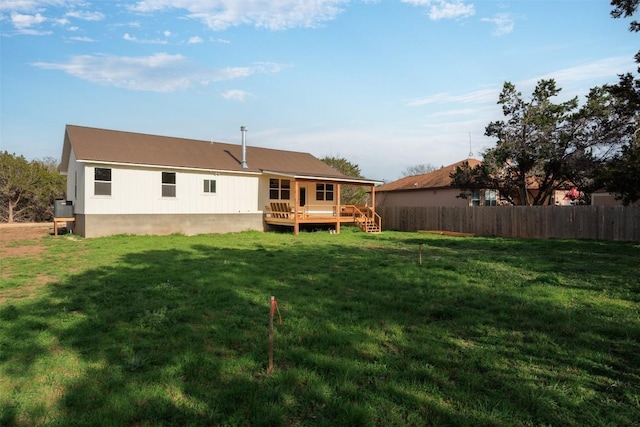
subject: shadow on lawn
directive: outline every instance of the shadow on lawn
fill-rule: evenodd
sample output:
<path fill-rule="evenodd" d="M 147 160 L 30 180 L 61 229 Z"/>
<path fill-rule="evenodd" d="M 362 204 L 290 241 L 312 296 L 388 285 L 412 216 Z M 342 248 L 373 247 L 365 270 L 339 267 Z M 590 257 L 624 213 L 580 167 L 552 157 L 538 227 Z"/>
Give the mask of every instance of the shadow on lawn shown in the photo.
<path fill-rule="evenodd" d="M 341 245 L 264 247 L 238 250 L 196 245 L 187 250 L 155 250 L 125 255 L 111 267 L 86 271 L 53 286 L 49 299 L 2 311 L 4 333 L 21 345 L 4 351 L 1 362 L 8 364 L 9 381 L 27 377 L 42 357 L 68 357 L 67 372 L 54 373 L 51 380 L 64 384 L 52 406 L 59 416 L 34 420 L 49 425 L 526 425 L 535 424 L 576 425 L 629 423 L 640 372 L 637 322 L 621 326 L 618 320 L 594 307 L 567 307 L 545 298 L 523 297 L 516 288 L 478 286 L 455 277 L 467 271 L 451 259 L 419 267 L 400 241 L 396 249 L 376 246 L 345 250 Z M 276 328 L 276 373 L 266 376 L 269 295 L 279 298 L 285 324 Z M 9 425 L 19 422 L 17 402 L 0 420 Z M 455 244 L 429 240 L 432 250 L 457 250 Z M 546 259 L 534 262 L 541 276 L 553 263 Z M 38 337 L 43 330 L 53 336 L 53 344 L 43 344 Z M 84 372 L 74 375 L 73 358 Z M 519 260 L 505 257 L 506 268 Z"/>

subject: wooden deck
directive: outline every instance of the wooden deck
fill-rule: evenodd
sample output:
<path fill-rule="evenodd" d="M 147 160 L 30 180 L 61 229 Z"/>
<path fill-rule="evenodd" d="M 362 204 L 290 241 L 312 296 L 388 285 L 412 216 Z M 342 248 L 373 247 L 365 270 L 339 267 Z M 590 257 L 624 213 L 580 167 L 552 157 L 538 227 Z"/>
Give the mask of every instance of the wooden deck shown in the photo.
<path fill-rule="evenodd" d="M 290 226 L 294 228 L 294 234 L 298 233 L 300 224 L 334 224 L 337 232 L 340 230 L 340 224 L 347 223 L 355 223 L 364 231 L 370 233 L 379 233 L 381 230 L 381 221 L 379 216 L 370 208 L 364 206 L 348 205 L 339 206 L 337 205 L 306 205 L 298 208 L 297 210 L 288 203 L 278 202 L 265 207 L 265 223 L 275 225 Z"/>

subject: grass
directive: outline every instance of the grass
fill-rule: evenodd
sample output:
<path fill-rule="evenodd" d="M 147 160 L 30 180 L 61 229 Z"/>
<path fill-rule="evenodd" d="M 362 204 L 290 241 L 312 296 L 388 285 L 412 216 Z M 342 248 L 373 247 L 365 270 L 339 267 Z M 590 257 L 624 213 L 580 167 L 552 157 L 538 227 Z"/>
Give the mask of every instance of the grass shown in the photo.
<path fill-rule="evenodd" d="M 94 425 L 347 426 L 392 425 L 527 426 L 631 426 L 640 421 L 640 292 L 638 244 L 589 241 L 546 241 L 450 237 L 417 233 L 365 234 L 346 227 L 340 235 L 321 233 L 284 234 L 251 232 L 225 235 L 120 236 L 92 239 L 43 237 L 44 253 L 4 258 L 0 290 L 0 425 L 90 426 Z M 267 376 L 269 296 L 277 297 L 284 322 L 275 329 L 275 372 Z"/>

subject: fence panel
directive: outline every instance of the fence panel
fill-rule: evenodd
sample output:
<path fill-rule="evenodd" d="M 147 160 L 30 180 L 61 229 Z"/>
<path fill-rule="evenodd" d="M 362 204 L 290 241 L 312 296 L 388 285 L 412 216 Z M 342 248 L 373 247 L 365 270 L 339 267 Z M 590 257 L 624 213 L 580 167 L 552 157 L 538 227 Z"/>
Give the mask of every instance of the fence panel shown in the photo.
<path fill-rule="evenodd" d="M 405 231 L 432 230 L 471 233 L 476 235 L 524 238 L 594 239 L 618 241 L 640 241 L 640 206 L 572 206 L 568 207 L 550 206 L 510 206 L 488 207 L 380 207 L 377 212 L 382 216 L 383 229 Z"/>

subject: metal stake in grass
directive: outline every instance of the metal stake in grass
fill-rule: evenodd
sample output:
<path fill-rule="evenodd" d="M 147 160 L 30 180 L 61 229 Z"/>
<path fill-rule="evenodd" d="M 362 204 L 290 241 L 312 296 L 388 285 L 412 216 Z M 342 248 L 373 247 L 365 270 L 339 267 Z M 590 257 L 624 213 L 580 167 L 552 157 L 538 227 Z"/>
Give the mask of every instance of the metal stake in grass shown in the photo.
<path fill-rule="evenodd" d="M 419 265 L 422 266 L 422 254 L 423 244 L 421 244 L 423 243 L 419 244 Z"/>
<path fill-rule="evenodd" d="M 274 368 L 273 365 L 274 343 L 274 316 L 276 309 L 279 317 L 279 324 L 282 324 L 282 319 L 278 305 L 278 304 L 274 296 L 271 296 L 271 305 L 269 321 L 269 344 L 268 365 L 267 374 L 271 374 Z"/>

